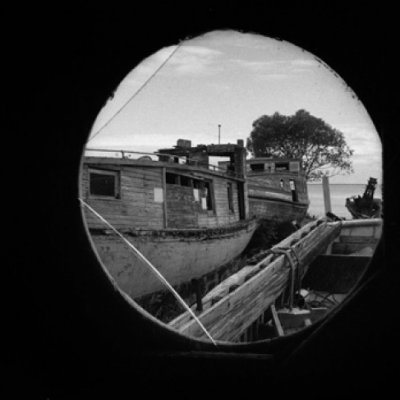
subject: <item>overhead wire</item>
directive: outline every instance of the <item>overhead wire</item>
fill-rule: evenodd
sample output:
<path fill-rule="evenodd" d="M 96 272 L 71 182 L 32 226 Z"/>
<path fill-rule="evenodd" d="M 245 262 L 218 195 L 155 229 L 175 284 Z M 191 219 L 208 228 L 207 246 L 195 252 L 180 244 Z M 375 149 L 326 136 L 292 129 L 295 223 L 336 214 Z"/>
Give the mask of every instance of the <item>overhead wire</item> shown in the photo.
<path fill-rule="evenodd" d="M 150 76 L 138 89 L 134 94 L 130 96 L 128 100 L 121 106 L 107 122 L 103 125 L 89 138 L 88 143 L 92 140 L 107 127 L 122 110 L 140 93 L 157 74 L 167 63 L 174 55 L 182 45 L 182 40 L 169 55 L 160 65 Z"/>

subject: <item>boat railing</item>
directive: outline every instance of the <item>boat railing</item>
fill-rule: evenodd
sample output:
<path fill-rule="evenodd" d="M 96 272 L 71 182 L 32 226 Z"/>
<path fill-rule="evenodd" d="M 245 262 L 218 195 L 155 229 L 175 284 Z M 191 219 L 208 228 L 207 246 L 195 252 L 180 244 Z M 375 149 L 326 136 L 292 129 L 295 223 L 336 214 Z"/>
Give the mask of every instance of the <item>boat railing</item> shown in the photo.
<path fill-rule="evenodd" d="M 176 163 L 183 165 L 188 165 L 208 169 L 213 171 L 231 175 L 235 173 L 228 168 L 222 168 L 218 166 L 198 161 L 198 160 L 191 159 L 186 156 L 178 156 L 173 154 L 152 152 L 143 152 L 130 150 L 108 149 L 101 149 L 85 148 L 85 156 L 89 156 L 94 154 L 96 156 L 103 156 L 122 159 L 138 160 L 159 161 L 159 157 L 168 158 L 167 162 Z"/>

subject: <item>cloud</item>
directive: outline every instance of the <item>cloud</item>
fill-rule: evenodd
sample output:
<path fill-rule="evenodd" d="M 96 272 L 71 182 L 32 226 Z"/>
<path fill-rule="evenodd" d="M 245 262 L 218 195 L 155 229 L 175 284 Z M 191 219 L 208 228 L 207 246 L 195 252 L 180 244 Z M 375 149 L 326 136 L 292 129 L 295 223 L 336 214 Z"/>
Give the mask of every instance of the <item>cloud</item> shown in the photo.
<path fill-rule="evenodd" d="M 128 84 L 132 81 L 136 81 L 138 78 L 142 78 L 144 76 L 149 76 L 156 71 L 169 56 L 176 50 L 177 46 L 170 46 L 162 49 L 152 55 L 144 60 L 133 69 L 128 75 L 124 83 Z"/>
<path fill-rule="evenodd" d="M 360 122 L 357 123 L 339 124 L 335 127 L 342 132 L 345 136 L 346 141 L 350 148 L 354 149 L 356 155 L 361 155 L 366 156 L 377 155 L 381 157 L 382 148 L 382 144 L 380 139 L 372 124 Z"/>
<path fill-rule="evenodd" d="M 231 59 L 230 62 L 231 63 L 244 69 L 247 69 L 253 72 L 262 72 L 266 70 L 276 70 L 277 68 L 281 68 L 285 66 L 286 63 L 287 65 L 287 61 L 276 60 L 272 61 L 259 61 L 253 60 L 235 59 Z"/>
<path fill-rule="evenodd" d="M 174 57 L 169 62 L 171 68 L 170 72 L 175 74 L 194 75 L 212 75 L 223 70 L 218 61 L 223 54 L 222 52 L 205 47 L 190 46 L 184 45 L 179 48 Z"/>
<path fill-rule="evenodd" d="M 309 59 L 295 59 L 290 61 L 290 63 L 292 66 L 299 67 L 312 67 L 312 68 L 320 66 L 322 64 L 315 58 L 311 58 Z"/>
<path fill-rule="evenodd" d="M 162 133 L 151 133 L 141 134 L 136 132 L 135 134 L 123 133 L 118 132 L 117 134 L 99 137 L 95 138 L 89 147 L 107 149 L 120 149 L 142 151 L 148 151 L 153 152 L 160 148 L 167 147 L 171 147 L 174 143 L 170 143 L 170 138 Z"/>
<path fill-rule="evenodd" d="M 203 41 L 214 45 L 222 46 L 228 46 L 239 49 L 243 48 L 246 49 L 264 50 L 273 49 L 280 45 L 280 41 L 258 34 L 250 33 L 244 33 L 232 30 L 219 30 L 215 31 L 209 32 L 193 40 L 195 42 L 202 43 Z"/>
<path fill-rule="evenodd" d="M 209 57 L 219 56 L 224 53 L 220 51 L 202 46 L 198 46 L 182 45 L 180 48 L 180 53 L 184 55 L 185 54 L 202 56 Z"/>
<path fill-rule="evenodd" d="M 271 81 L 279 81 L 288 79 L 290 76 L 289 74 L 277 73 L 269 73 L 265 74 L 258 74 L 260 75 L 256 78 L 266 81 L 268 80 Z"/>
<path fill-rule="evenodd" d="M 195 46 L 183 44 L 179 46 L 170 46 L 160 50 L 140 63 L 127 77 L 124 83 L 133 86 L 140 84 L 150 77 L 168 59 L 164 66 L 159 70 L 158 75 L 164 76 L 191 75 L 212 75 L 223 70 L 217 60 L 224 54 L 222 52 L 202 46 Z"/>
<path fill-rule="evenodd" d="M 175 77 L 179 76 L 196 77 L 206 76 L 211 77 L 228 70 L 235 71 L 238 67 L 241 72 L 252 74 L 255 79 L 273 81 L 287 79 L 312 70 L 321 64 L 314 58 L 304 58 L 300 55 L 296 55 L 294 59 L 280 59 L 264 60 L 236 58 L 228 58 L 224 51 L 213 48 L 211 42 L 204 46 L 204 41 L 198 39 L 184 42 L 179 45 L 165 47 L 143 61 L 131 71 L 124 81 L 124 84 L 131 87 L 138 87 L 145 82 L 158 70 L 157 75 L 165 77 Z M 279 46 L 281 42 L 255 35 L 242 34 L 238 32 L 227 31 L 229 32 L 216 32 L 214 38 L 225 38 L 227 45 L 234 47 L 253 48 L 265 43 L 266 46 Z M 220 48 L 225 49 L 218 41 Z"/>
<path fill-rule="evenodd" d="M 381 165 L 382 163 L 382 153 L 378 151 L 372 151 L 365 153 L 363 153 L 355 151 L 355 152 L 352 157 L 353 161 L 358 164 L 363 164 L 368 165 L 372 167 L 374 165 Z"/>
<path fill-rule="evenodd" d="M 214 82 L 208 82 L 207 85 L 212 89 L 220 93 L 227 92 L 229 92 L 231 89 L 232 91 L 232 86 L 229 84 L 221 82 L 216 82 L 212 81 Z"/>
<path fill-rule="evenodd" d="M 290 60 L 282 60 L 260 61 L 253 60 L 233 59 L 231 61 L 232 63 L 249 72 L 255 74 L 256 79 L 264 80 L 283 80 L 297 77 L 300 74 L 311 72 L 320 65 L 316 59 L 309 59 L 297 58 Z"/>

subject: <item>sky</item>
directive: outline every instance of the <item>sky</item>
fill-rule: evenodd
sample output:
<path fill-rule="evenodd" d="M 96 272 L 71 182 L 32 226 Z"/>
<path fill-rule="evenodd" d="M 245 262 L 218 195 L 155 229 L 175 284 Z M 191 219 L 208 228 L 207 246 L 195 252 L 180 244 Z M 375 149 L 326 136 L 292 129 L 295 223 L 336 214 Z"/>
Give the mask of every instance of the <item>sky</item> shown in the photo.
<path fill-rule="evenodd" d="M 291 43 L 253 34 L 230 31 L 214 31 L 160 50 L 132 69 L 105 104 L 94 123 L 87 144 L 87 148 L 104 149 L 120 149 L 147 152 L 173 147 L 178 139 L 192 140 L 192 145 L 218 143 L 219 125 L 222 143 L 236 143 L 239 138 L 245 141 L 250 135 L 253 121 L 264 115 L 280 114 L 293 115 L 298 109 L 304 109 L 343 133 L 347 144 L 354 150 L 353 161 L 354 174 L 330 177 L 330 183 L 366 183 L 370 176 L 378 178 L 378 182 L 382 183 L 382 148 L 380 139 L 366 109 L 352 90 L 334 71 L 316 56 Z"/>

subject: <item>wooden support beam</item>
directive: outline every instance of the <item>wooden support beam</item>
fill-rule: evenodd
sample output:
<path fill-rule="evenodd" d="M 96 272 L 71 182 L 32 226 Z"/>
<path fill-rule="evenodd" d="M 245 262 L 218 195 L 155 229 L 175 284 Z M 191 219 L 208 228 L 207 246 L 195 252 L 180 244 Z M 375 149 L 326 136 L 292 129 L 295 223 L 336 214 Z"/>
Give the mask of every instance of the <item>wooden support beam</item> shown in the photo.
<path fill-rule="evenodd" d="M 269 255 L 256 266 L 260 271 L 242 284 L 235 290 L 204 311 L 200 316 L 201 321 L 213 338 L 217 340 L 228 341 L 234 340 L 244 332 L 279 296 L 286 287 L 289 279 L 290 267 L 288 260 L 284 255 L 279 255 L 272 261 L 273 256 Z M 280 243 L 281 247 L 292 245 L 299 259 L 304 267 L 303 274 L 305 273 L 309 263 L 315 259 L 340 232 L 340 223 L 323 223 L 312 225 L 311 233 L 304 230 L 296 235 L 292 235 Z M 203 337 L 203 332 L 196 322 L 182 315 L 178 324 L 176 320 L 170 325 L 177 329 L 183 334 L 196 337 Z"/>
<path fill-rule="evenodd" d="M 168 224 L 167 203 L 167 199 L 166 180 L 166 169 L 164 166 L 162 169 L 162 179 L 163 199 L 163 225 L 164 229 L 167 229 L 168 228 Z"/>
<path fill-rule="evenodd" d="M 196 311 L 201 312 L 203 311 L 203 307 L 201 293 L 201 287 L 200 280 L 198 279 L 193 279 L 192 281 L 192 285 L 195 292 L 196 300 Z"/>
<path fill-rule="evenodd" d="M 329 212 L 332 212 L 331 203 L 330 190 L 329 183 L 329 179 L 327 176 L 323 176 L 322 178 L 323 196 L 324 200 L 325 214 Z"/>
<path fill-rule="evenodd" d="M 278 315 L 274 304 L 271 304 L 271 310 L 273 322 L 276 332 L 278 336 L 284 336 L 285 334 L 283 329 Z"/>

